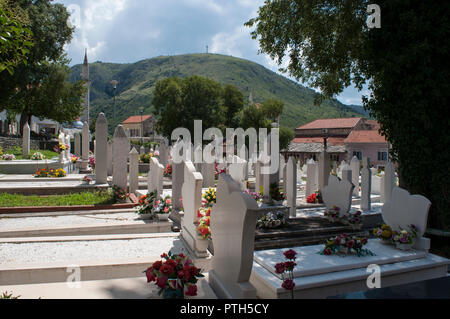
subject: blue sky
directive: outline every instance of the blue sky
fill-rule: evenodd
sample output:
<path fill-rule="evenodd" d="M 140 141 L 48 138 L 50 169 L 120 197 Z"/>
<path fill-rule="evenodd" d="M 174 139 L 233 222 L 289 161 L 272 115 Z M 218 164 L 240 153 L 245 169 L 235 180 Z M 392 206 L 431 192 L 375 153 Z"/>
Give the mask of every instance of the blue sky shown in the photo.
<path fill-rule="evenodd" d="M 259 45 L 257 40 L 252 40 L 250 35 L 251 29 L 243 26 L 246 21 L 257 16 L 258 8 L 263 5 L 264 0 L 79 0 L 57 0 L 56 2 L 63 3 L 72 14 L 71 21 L 76 27 L 74 37 L 66 49 L 72 65 L 82 63 L 86 47 L 88 51 L 89 62 L 100 61 L 118 63 L 131 63 L 156 56 L 206 52 L 206 45 L 210 53 L 215 53 L 235 56 L 256 62 L 276 72 L 279 66 L 266 55 L 258 54 Z M 361 93 L 353 88 L 349 88 L 337 97 L 342 103 L 361 105 Z"/>

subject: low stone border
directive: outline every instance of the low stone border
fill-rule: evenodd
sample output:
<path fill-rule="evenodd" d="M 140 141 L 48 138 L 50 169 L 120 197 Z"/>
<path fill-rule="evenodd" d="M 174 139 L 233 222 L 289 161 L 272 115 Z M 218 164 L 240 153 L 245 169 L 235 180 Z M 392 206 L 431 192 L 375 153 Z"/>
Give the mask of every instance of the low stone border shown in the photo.
<path fill-rule="evenodd" d="M 4 214 L 6 213 L 10 214 L 19 213 L 42 212 L 55 211 L 74 211 L 95 210 L 118 209 L 134 208 L 139 205 L 138 203 L 138 199 L 135 194 L 129 194 L 129 197 L 132 203 L 126 203 L 107 205 L 86 205 L 64 206 L 53 206 L 31 207 L 0 207 L 0 214 Z"/>

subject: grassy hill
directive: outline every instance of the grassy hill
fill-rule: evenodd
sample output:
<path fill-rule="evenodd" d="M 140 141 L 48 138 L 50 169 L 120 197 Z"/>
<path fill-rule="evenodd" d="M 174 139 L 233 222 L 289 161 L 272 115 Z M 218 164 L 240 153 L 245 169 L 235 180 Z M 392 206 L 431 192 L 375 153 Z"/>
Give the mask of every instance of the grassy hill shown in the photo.
<path fill-rule="evenodd" d="M 232 84 L 239 88 L 247 98 L 252 91 L 254 102 L 261 103 L 268 98 L 276 98 L 282 100 L 285 104 L 283 113 L 281 117 L 281 125 L 294 128 L 318 118 L 349 117 L 362 115 L 357 109 L 345 105 L 336 100 L 326 100 L 319 107 L 313 104 L 315 92 L 296 83 L 254 62 L 234 57 L 214 54 L 188 54 L 175 56 L 162 56 L 141 61 L 131 64 L 117 64 L 97 62 L 90 64 L 91 96 L 90 95 L 91 117 L 103 111 L 109 120 L 113 118 L 113 90 L 110 80 L 120 80 L 116 94 L 116 122 L 120 122 L 132 115 L 139 115 L 139 107 L 144 107 L 144 115 L 153 111 L 152 102 L 154 87 L 158 80 L 168 77 L 185 77 L 193 75 L 197 75 L 209 78 L 224 84 Z M 75 65 L 72 69 L 70 80 L 75 81 L 80 79 L 81 65 Z"/>

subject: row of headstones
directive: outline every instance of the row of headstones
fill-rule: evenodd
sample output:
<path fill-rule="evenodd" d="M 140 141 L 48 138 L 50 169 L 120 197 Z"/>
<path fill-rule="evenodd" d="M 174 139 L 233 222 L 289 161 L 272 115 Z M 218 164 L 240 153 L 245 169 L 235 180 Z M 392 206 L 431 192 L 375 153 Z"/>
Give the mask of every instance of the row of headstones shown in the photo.
<path fill-rule="evenodd" d="M 239 186 L 228 174 L 222 174 L 219 179 L 217 190 L 217 201 L 211 213 L 211 231 L 214 235 L 212 239 L 214 247 L 214 255 L 211 260 L 211 267 L 208 278 L 210 284 L 219 298 L 256 298 L 256 289 L 250 282 L 253 266 L 255 231 L 255 227 L 259 209 L 254 200 L 247 194 L 243 194 Z M 414 248 L 427 251 L 430 245 L 429 240 L 423 237 L 427 222 L 428 211 L 431 204 L 429 200 L 419 195 L 411 195 L 401 188 L 395 187 L 389 201 L 383 206 L 382 215 L 385 222 L 398 231 L 401 227 L 405 228 L 412 224 L 418 226 L 417 240 Z M 329 183 L 324 189 L 324 197 L 332 204 L 336 204 L 329 196 L 334 196 L 340 192 L 336 198 L 351 197 L 354 185 L 349 180 L 340 180 L 335 176 L 329 175 Z"/>
<path fill-rule="evenodd" d="M 389 201 L 395 182 L 395 170 L 391 161 L 386 164 L 384 175 L 380 177 L 376 175 L 376 169 L 370 169 L 370 163 L 368 158 L 364 157 L 362 161 L 363 165 L 360 171 L 360 162 L 357 157 L 353 157 L 349 166 L 344 160 L 337 171 L 341 179 L 347 180 L 355 186 L 353 190 L 353 196 L 359 196 L 360 175 L 361 177 L 361 210 L 366 211 L 371 210 L 371 194 L 376 193 L 380 194 L 382 204 Z M 321 190 L 327 185 L 327 181 L 330 174 L 330 168 L 326 151 L 321 153 L 318 163 L 311 159 L 307 161 L 306 168 L 307 175 L 306 182 L 305 196 L 308 196 L 316 190 Z M 375 192 L 372 191 L 373 187 L 377 188 Z"/>

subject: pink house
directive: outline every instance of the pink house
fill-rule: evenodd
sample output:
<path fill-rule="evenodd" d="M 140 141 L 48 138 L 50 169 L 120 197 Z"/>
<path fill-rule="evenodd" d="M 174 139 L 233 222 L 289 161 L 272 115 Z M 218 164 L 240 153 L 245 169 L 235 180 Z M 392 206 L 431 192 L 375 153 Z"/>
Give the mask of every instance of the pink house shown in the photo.
<path fill-rule="evenodd" d="M 299 127 L 295 130 L 296 136 L 291 142 L 288 148 L 282 152 L 286 156 L 295 156 L 303 163 L 310 158 L 317 159 L 320 152 L 324 149 L 325 139 L 326 143 L 327 151 L 330 155 L 331 160 L 339 162 L 343 160 L 350 161 L 354 155 L 361 159 L 366 156 L 369 158 L 371 164 L 376 167 L 380 166 L 384 166 L 388 158 L 389 143 L 378 132 L 380 127 L 378 122 L 364 118 L 337 118 L 335 119 L 319 119 L 306 124 Z"/>

